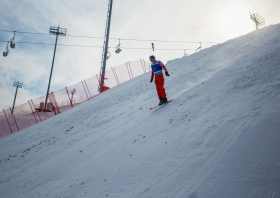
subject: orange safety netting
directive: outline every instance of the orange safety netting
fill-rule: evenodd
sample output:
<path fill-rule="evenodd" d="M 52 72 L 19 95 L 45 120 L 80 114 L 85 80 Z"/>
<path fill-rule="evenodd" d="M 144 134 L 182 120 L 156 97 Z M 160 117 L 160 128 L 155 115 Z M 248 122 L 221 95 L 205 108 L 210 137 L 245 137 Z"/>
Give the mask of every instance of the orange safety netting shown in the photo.
<path fill-rule="evenodd" d="M 78 83 L 61 89 L 51 93 L 48 95 L 47 104 L 45 106 L 46 95 L 29 101 L 16 107 L 7 109 L 0 112 L 0 138 L 4 137 L 8 135 L 16 132 L 33 125 L 58 114 L 74 107 L 80 104 L 93 98 L 99 94 L 99 76 L 97 75 L 82 81 Z M 150 71 L 150 63 L 146 61 L 139 59 L 141 60 L 128 62 L 124 64 L 110 69 L 105 72 L 105 78 L 104 82 L 103 91 L 105 91 L 122 83 L 145 73 Z"/>

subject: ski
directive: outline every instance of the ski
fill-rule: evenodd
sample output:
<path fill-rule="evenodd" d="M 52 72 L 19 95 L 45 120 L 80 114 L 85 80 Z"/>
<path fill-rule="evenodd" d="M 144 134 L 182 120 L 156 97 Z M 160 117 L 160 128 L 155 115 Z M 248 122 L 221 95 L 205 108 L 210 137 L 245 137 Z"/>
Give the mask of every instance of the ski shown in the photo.
<path fill-rule="evenodd" d="M 162 105 L 158 105 L 154 107 L 150 107 L 149 110 L 157 109 L 164 106 L 173 100 L 172 98 L 171 100 L 170 100 L 163 104 Z"/>

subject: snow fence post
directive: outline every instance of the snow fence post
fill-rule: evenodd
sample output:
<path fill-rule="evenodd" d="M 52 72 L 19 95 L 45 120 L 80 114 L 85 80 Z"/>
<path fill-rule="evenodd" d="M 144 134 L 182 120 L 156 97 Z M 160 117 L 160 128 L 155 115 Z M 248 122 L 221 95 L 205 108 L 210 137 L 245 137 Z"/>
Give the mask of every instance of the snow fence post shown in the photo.
<path fill-rule="evenodd" d="M 83 81 L 81 81 L 83 86 L 88 100 L 89 100 L 85 87 L 83 83 Z"/>
<path fill-rule="evenodd" d="M 10 107 L 9 108 L 11 112 L 12 117 L 13 116 L 15 122 L 19 132 L 19 128 L 17 124 L 16 120 Z"/>
<path fill-rule="evenodd" d="M 53 92 L 51 92 L 51 95 L 54 102 L 56 108 L 58 112 L 59 115 L 60 111 L 57 103 Z"/>
<path fill-rule="evenodd" d="M 31 98 L 31 101 L 35 110 L 36 110 L 35 106 Z M 42 121 L 42 120 L 38 112 L 39 111 L 36 111 L 41 121 Z"/>
<path fill-rule="evenodd" d="M 37 120 L 34 113 L 30 103 L 30 101 L 28 101 L 29 104 L 34 117 L 37 124 Z"/>
<path fill-rule="evenodd" d="M 11 133 L 12 135 L 12 130 L 10 125 L 6 114 L 4 108 L 3 111 L 7 120 Z"/>
<path fill-rule="evenodd" d="M 144 73 L 146 73 L 146 69 L 143 65 L 141 58 L 140 59 L 140 60 Z"/>
<path fill-rule="evenodd" d="M 131 76 L 128 68 L 127 61 L 126 63 L 127 68 L 129 75 L 129 76 L 131 80 Z"/>
<path fill-rule="evenodd" d="M 116 73 L 115 68 L 111 67 L 112 70 L 117 83 L 117 85 L 119 85 L 119 81 Z"/>
<path fill-rule="evenodd" d="M 67 93 L 70 101 L 71 106 L 73 109 L 73 105 L 71 100 L 69 94 L 67 87 L 65 87 Z"/>
<path fill-rule="evenodd" d="M 129 66 L 132 77 L 133 79 L 133 74 L 131 68 L 129 60 L 128 62 Z"/>
<path fill-rule="evenodd" d="M 85 80 L 84 81 L 86 86 L 89 93 L 90 99 L 92 98 L 89 90 L 87 84 Z"/>

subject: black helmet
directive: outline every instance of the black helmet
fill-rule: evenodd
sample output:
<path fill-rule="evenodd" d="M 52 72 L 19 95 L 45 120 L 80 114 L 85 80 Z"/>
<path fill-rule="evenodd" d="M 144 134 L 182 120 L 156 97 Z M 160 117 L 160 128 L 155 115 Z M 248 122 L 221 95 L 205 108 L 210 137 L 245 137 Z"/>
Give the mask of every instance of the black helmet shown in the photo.
<path fill-rule="evenodd" d="M 149 60 L 151 60 L 155 59 L 155 56 L 153 55 L 152 54 L 149 58 Z"/>

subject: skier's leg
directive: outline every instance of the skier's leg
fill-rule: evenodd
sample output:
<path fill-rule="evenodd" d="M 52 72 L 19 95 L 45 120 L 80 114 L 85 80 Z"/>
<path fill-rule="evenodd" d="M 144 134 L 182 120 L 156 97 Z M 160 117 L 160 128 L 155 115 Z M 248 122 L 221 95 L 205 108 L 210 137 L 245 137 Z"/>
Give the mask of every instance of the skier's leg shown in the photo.
<path fill-rule="evenodd" d="M 159 91 L 162 98 L 163 99 L 167 99 L 165 90 L 164 85 L 164 79 L 163 75 L 160 75 L 159 84 Z"/>
<path fill-rule="evenodd" d="M 158 76 L 155 76 L 155 80 L 154 80 L 156 87 L 157 92 L 159 100 L 161 100 L 162 96 L 161 98 L 160 89 L 160 84 Z"/>

